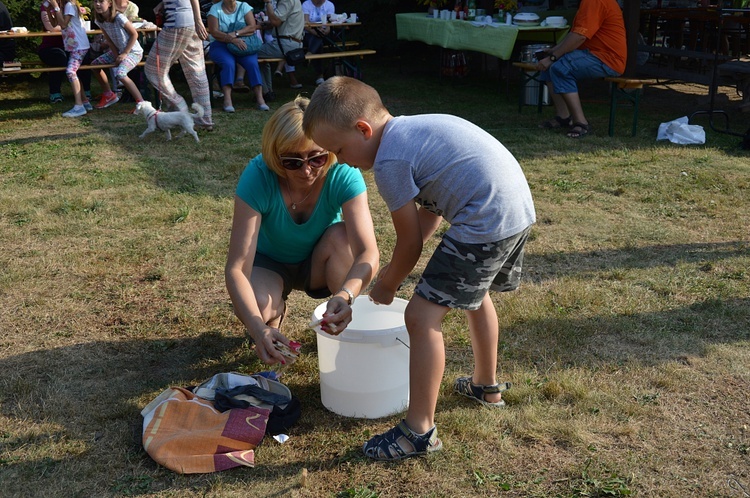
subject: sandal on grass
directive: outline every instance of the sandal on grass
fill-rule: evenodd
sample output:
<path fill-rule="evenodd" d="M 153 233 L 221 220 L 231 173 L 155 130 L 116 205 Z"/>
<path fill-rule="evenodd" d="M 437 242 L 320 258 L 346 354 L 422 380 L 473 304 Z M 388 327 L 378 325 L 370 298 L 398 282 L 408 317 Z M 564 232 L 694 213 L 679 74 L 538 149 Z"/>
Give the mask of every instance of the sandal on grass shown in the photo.
<path fill-rule="evenodd" d="M 555 117 L 547 121 L 545 121 L 539 125 L 540 128 L 551 129 L 569 128 L 572 123 L 571 117 L 563 118 L 559 116 L 555 116 Z"/>
<path fill-rule="evenodd" d="M 442 443 L 437 436 L 437 430 L 435 426 L 426 433 L 421 435 L 413 432 L 406 424 L 403 419 L 397 426 L 382 434 L 375 436 L 364 444 L 363 451 L 366 456 L 375 460 L 388 461 L 394 461 L 414 456 L 425 455 L 442 449 Z"/>
<path fill-rule="evenodd" d="M 472 376 L 457 378 L 453 387 L 457 393 L 470 398 L 486 406 L 499 408 L 505 406 L 505 401 L 501 399 L 499 402 L 492 403 L 485 400 L 485 394 L 501 393 L 511 388 L 511 383 L 507 382 L 499 384 L 489 385 L 480 385 L 472 383 Z"/>
<path fill-rule="evenodd" d="M 593 128 L 591 124 L 587 123 L 575 123 L 574 122 L 570 130 L 567 134 L 568 138 L 576 138 L 574 139 L 582 138 L 587 135 L 593 132 Z"/>

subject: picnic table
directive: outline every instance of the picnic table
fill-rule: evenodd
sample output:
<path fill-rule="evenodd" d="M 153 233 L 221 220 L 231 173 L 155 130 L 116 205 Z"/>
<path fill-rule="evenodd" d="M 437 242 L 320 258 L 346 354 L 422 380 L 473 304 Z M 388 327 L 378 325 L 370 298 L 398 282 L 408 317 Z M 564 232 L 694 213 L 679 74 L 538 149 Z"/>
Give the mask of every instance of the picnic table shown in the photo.
<path fill-rule="evenodd" d="M 417 41 L 447 49 L 475 51 L 491 55 L 507 62 L 511 59 L 517 44 L 523 42 L 557 44 L 568 31 L 570 27 L 521 26 L 496 23 L 490 24 L 478 23 L 462 20 L 446 20 L 429 16 L 423 12 L 396 14 L 397 40 Z"/>

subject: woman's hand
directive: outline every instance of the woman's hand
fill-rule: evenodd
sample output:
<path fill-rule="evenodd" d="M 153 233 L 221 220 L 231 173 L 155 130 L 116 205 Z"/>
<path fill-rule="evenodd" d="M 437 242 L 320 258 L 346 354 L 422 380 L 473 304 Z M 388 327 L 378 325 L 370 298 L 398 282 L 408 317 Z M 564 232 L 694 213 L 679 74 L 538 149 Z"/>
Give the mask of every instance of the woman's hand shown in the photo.
<path fill-rule="evenodd" d="M 345 299 L 339 296 L 334 296 L 328 301 L 326 310 L 321 321 L 320 326 L 322 330 L 331 335 L 338 335 L 352 322 L 352 309 Z"/>
<path fill-rule="evenodd" d="M 248 329 L 247 333 L 254 342 L 257 356 L 265 363 L 271 365 L 279 363 L 284 364 L 286 363 L 284 356 L 275 348 L 274 343 L 279 342 L 289 346 L 289 341 L 278 329 L 268 326 L 254 334 Z"/>
<path fill-rule="evenodd" d="M 231 42 L 240 50 L 244 50 L 248 47 L 242 38 L 243 37 L 236 37 L 231 40 Z"/>

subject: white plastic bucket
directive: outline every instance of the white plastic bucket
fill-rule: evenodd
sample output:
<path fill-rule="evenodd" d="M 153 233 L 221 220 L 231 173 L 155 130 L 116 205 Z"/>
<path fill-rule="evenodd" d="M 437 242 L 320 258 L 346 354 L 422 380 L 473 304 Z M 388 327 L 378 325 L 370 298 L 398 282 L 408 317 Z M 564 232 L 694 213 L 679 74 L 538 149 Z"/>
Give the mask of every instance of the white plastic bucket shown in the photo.
<path fill-rule="evenodd" d="M 316 326 L 322 404 L 329 410 L 343 416 L 361 418 L 379 418 L 397 413 L 407 408 L 409 401 L 409 342 L 404 320 L 404 312 L 408 301 L 396 298 L 391 305 L 376 305 L 365 296 L 359 296 L 352 305 L 352 323 L 338 336 L 329 335 Z M 323 303 L 313 312 L 313 320 L 321 319 L 328 303 Z"/>

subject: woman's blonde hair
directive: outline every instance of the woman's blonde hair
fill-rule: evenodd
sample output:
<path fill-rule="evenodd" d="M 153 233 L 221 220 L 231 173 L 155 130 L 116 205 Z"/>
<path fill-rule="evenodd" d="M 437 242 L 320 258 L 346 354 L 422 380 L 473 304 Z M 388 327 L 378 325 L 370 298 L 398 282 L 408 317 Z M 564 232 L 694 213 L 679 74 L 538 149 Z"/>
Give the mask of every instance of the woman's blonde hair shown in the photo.
<path fill-rule="evenodd" d="M 287 171 L 281 164 L 280 156 L 296 155 L 301 151 L 309 149 L 313 142 L 305 136 L 302 127 L 303 117 L 309 103 L 309 98 L 298 96 L 293 100 L 281 106 L 266 123 L 263 130 L 261 143 L 263 159 L 272 171 L 281 177 L 287 177 Z M 328 162 L 322 167 L 324 175 L 336 160 L 334 153 L 329 153 Z"/>

